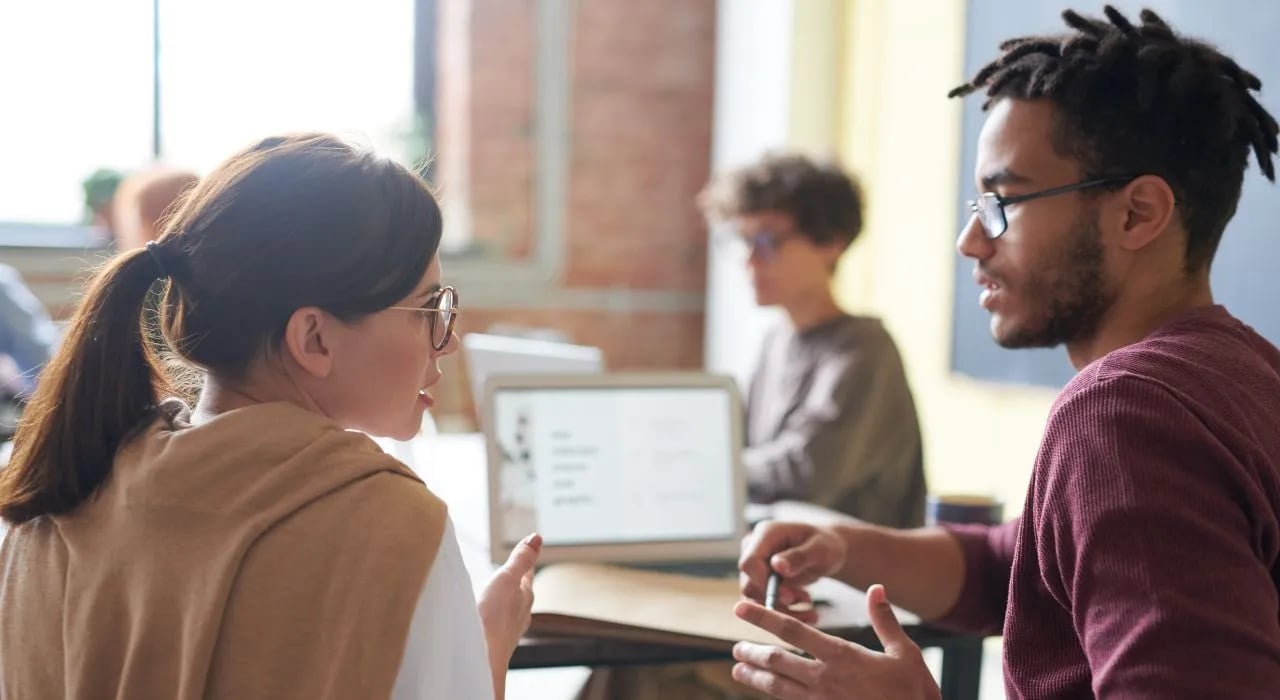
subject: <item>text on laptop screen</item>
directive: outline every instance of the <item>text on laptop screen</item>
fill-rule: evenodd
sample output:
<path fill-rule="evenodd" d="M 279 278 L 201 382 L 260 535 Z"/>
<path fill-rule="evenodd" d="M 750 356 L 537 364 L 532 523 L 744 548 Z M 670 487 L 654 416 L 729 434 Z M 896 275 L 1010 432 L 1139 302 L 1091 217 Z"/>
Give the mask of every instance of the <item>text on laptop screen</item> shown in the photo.
<path fill-rule="evenodd" d="M 498 504 L 504 545 L 512 546 L 531 532 L 540 532 L 548 544 L 563 545 L 696 540 L 731 536 L 736 525 L 731 400 L 726 389 L 713 387 L 573 388 L 502 389 L 493 397 L 493 433 L 502 450 Z"/>

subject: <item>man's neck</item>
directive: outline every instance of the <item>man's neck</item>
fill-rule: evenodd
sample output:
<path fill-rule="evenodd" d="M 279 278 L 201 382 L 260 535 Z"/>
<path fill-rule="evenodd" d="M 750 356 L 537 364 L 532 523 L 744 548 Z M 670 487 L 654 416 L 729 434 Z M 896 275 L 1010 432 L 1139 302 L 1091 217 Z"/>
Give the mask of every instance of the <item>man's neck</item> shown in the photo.
<path fill-rule="evenodd" d="M 1213 305 L 1214 301 L 1207 273 L 1158 288 L 1144 290 L 1127 299 L 1121 298 L 1113 305 L 1099 326 L 1098 332 L 1090 338 L 1067 343 L 1068 355 L 1073 366 L 1079 370 L 1111 352 L 1140 341 L 1167 323 L 1170 319 L 1188 311 Z"/>

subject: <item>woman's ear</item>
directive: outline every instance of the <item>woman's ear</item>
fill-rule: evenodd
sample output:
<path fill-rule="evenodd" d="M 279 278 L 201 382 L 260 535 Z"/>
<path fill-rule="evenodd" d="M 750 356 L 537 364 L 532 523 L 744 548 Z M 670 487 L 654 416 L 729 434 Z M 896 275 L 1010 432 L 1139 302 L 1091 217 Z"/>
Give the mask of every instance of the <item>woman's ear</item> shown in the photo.
<path fill-rule="evenodd" d="M 329 314 L 315 307 L 304 307 L 294 312 L 287 322 L 283 339 L 283 350 L 300 368 L 315 377 L 322 378 L 329 376 L 333 369 L 332 333 L 334 320 Z"/>

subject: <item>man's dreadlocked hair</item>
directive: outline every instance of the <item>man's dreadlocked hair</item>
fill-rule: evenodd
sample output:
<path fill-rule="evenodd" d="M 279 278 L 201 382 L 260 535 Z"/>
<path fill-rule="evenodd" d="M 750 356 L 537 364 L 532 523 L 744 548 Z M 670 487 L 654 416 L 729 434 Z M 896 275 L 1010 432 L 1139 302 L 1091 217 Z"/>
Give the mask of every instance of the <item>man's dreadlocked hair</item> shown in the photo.
<path fill-rule="evenodd" d="M 1226 225 L 1236 211 L 1250 148 L 1266 178 L 1275 181 L 1272 154 L 1277 152 L 1277 122 L 1250 92 L 1260 90 L 1261 80 L 1210 45 L 1175 34 L 1168 24 L 1152 11 L 1143 10 L 1137 27 L 1112 6 L 1105 6 L 1106 19 L 1085 17 L 1068 9 L 1062 16 L 1073 31 L 1062 35 L 1017 37 L 1000 44 L 1001 56 L 978 71 L 971 81 L 949 92 L 951 98 L 985 90 L 984 111 L 1000 98 L 1049 99 L 1057 108 L 1052 141 L 1057 152 L 1080 161 L 1086 178 L 1123 177 L 1152 174 L 1162 177 L 1174 192 L 1188 236 L 1187 269 L 1197 270 L 1210 264 Z"/>

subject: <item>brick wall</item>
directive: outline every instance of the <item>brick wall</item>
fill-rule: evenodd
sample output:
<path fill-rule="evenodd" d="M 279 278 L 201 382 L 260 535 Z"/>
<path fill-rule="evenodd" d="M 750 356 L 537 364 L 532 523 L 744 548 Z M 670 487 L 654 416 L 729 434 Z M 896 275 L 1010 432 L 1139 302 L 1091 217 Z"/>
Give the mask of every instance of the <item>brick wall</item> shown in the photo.
<path fill-rule="evenodd" d="M 693 199 L 707 179 L 710 161 L 714 60 L 714 2 L 675 0 L 629 2 L 614 0 L 586 0 L 577 4 L 572 71 L 572 123 L 567 286 L 704 290 L 706 251 L 705 230 Z"/>
<path fill-rule="evenodd" d="M 609 369 L 695 369 L 702 365 L 707 233 L 693 200 L 709 175 L 714 69 L 715 3 L 708 0 L 579 0 L 570 3 L 569 102 L 568 179 L 557 277 L 530 290 L 514 286 L 479 290 L 467 276 L 448 273 L 465 266 L 449 263 L 445 271 L 461 290 L 465 310 L 457 326 L 460 332 L 484 331 L 495 323 L 559 330 L 575 342 L 602 347 Z M 535 0 L 438 0 L 440 38 L 437 176 L 446 206 L 446 219 L 489 247 L 491 260 L 529 263 L 536 244 Z M 73 280 L 91 260 L 53 250 L 3 255 L 19 267 L 59 319 L 68 316 L 79 293 Z M 446 379 L 437 390 L 438 414 L 473 415 L 460 357 L 443 361 Z"/>
<path fill-rule="evenodd" d="M 497 322 L 558 329 L 576 342 L 603 347 L 610 369 L 692 369 L 702 367 L 703 311 L 700 301 L 706 282 L 706 230 L 693 200 L 709 175 L 714 71 L 715 3 L 701 0 L 578 0 L 571 21 L 568 183 L 561 277 L 551 284 L 560 290 L 635 290 L 686 292 L 700 303 L 677 305 L 639 301 L 616 313 L 604 308 L 560 311 L 523 307 L 515 289 L 509 301 L 478 306 L 464 300 L 460 331 L 482 331 Z M 466 36 L 444 36 L 445 48 L 469 41 L 470 80 L 442 76 L 441 84 L 453 86 L 440 95 L 442 109 L 466 99 L 469 122 L 464 126 L 442 117 L 440 135 L 442 188 L 469 191 L 472 235 L 515 258 L 529 256 L 536 234 L 534 212 L 534 28 L 534 0 L 440 0 L 443 15 L 471 13 Z M 470 415 L 471 405 L 459 357 L 444 361 L 447 379 L 438 390 L 438 413 Z M 459 148 L 460 136 L 470 142 Z"/>

